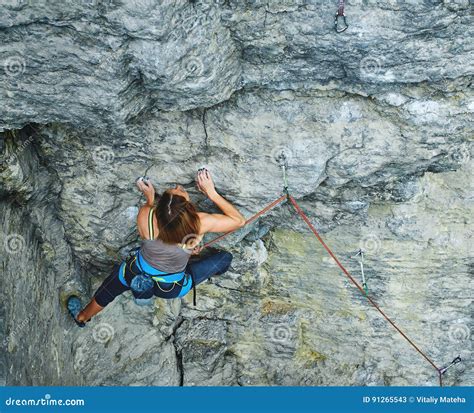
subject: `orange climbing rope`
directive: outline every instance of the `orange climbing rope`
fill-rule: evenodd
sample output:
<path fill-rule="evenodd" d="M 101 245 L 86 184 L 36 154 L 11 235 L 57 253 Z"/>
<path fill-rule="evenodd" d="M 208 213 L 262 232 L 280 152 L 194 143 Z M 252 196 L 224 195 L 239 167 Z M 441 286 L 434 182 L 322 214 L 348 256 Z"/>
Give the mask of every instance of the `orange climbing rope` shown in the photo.
<path fill-rule="evenodd" d="M 408 343 L 438 372 L 440 386 L 443 386 L 442 375 L 446 368 L 444 369 L 438 368 L 436 364 L 401 330 L 385 313 L 378 305 L 365 291 L 341 263 L 332 251 L 323 240 L 315 228 L 311 223 L 294 198 L 286 191 L 286 194 L 275 200 L 246 221 L 245 225 L 249 224 L 270 210 L 284 201 L 289 200 L 296 211 L 308 226 L 318 240 L 337 264 L 342 271 L 357 288 L 361 293 L 370 303 L 397 331 L 404 338 L 408 341 Z M 235 231 L 235 230 L 223 234 L 204 244 L 203 249 L 217 242 Z"/>
<path fill-rule="evenodd" d="M 254 215 L 246 221 L 244 226 L 245 226 L 251 223 L 256 220 L 256 219 L 270 210 L 287 199 L 287 195 L 284 195 L 279 198 L 270 204 Z M 225 233 L 222 235 L 215 238 L 203 245 L 203 249 L 217 242 L 232 233 L 236 231 L 237 229 Z"/>
<path fill-rule="evenodd" d="M 440 386 L 442 386 L 442 376 L 441 369 L 437 367 L 435 363 L 396 325 L 373 300 L 350 274 L 327 245 L 299 206 L 294 198 L 289 194 L 289 200 L 297 212 L 305 222 L 322 245 L 344 273 L 349 279 L 367 299 L 392 326 L 402 335 L 419 354 L 421 354 L 430 365 L 438 371 Z"/>

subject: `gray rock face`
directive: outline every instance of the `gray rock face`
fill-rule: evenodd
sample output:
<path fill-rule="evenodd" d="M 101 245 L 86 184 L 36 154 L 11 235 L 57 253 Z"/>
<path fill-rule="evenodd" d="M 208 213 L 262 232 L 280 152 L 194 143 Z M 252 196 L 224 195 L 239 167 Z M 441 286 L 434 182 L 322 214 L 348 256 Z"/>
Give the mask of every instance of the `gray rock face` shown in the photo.
<path fill-rule="evenodd" d="M 347 1 L 348 31 L 336 35 L 333 25 L 337 2 L 282 1 L 276 2 L 112 0 L 81 2 L 6 0 L 0 6 L 0 207 L 1 215 L 0 340 L 0 384 L 27 385 L 438 385 L 436 371 L 392 328 L 345 277 L 289 205 L 282 205 L 219 244 L 235 254 L 231 271 L 198 287 L 198 306 L 194 309 L 190 298 L 169 301 L 157 300 L 152 307 L 137 307 L 126 292 L 81 331 L 71 323 L 63 308 L 66 296 L 74 291 L 86 301 L 111 269 L 138 241 L 135 220 L 141 201 L 133 181 L 146 173 L 160 191 L 179 181 L 202 210 L 214 208 L 193 186 L 195 170 L 206 164 L 213 172 L 218 190 L 250 216 L 281 195 L 284 179 L 277 157 L 286 155 L 289 190 L 342 262 L 360 283 L 360 264 L 350 256 L 359 248 L 365 249 L 365 271 L 370 295 L 440 368 L 459 354 L 465 360 L 444 375 L 446 385 L 472 385 L 473 176 L 472 7 L 468 1 Z"/>

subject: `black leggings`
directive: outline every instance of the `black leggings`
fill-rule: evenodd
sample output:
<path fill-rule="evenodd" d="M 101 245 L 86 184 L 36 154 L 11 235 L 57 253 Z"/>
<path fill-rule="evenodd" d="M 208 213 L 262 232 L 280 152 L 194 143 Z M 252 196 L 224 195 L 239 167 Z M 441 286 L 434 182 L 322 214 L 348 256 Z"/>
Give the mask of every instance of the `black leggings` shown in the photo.
<path fill-rule="evenodd" d="M 214 275 L 219 275 L 225 273 L 230 266 L 233 257 L 229 252 L 219 251 L 208 256 L 189 262 L 185 270 L 186 274 L 192 274 L 196 286 Z M 123 285 L 119 278 L 119 274 L 120 264 L 116 264 L 111 273 L 103 282 L 94 295 L 97 304 L 104 307 L 111 303 L 115 298 L 131 288 Z M 155 282 L 154 291 L 154 295 L 161 298 L 168 299 L 177 298 L 181 291 L 182 286 L 172 283 Z M 135 262 L 131 265 L 126 265 L 125 275 L 125 279 L 129 286 L 135 274 L 141 273 Z M 189 282 L 192 282 L 191 277 L 187 277 Z M 127 260 L 128 264 L 131 261 Z"/>

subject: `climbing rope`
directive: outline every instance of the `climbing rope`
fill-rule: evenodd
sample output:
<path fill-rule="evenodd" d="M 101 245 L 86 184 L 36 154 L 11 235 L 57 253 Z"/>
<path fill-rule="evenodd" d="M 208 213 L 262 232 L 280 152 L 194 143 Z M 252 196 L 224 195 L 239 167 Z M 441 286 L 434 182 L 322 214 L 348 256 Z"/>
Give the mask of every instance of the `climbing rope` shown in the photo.
<path fill-rule="evenodd" d="M 369 297 L 364 289 L 350 274 L 327 245 L 299 206 L 294 198 L 289 194 L 289 200 L 297 212 L 305 222 L 316 237 L 343 272 L 349 279 L 359 290 L 362 294 L 397 331 L 413 346 L 418 353 L 422 355 L 429 364 L 436 369 L 439 375 L 440 386 L 442 386 L 441 370 L 436 365 L 399 327 L 394 323 L 374 301 L 371 297 Z"/>
<path fill-rule="evenodd" d="M 244 226 L 245 226 L 251 223 L 264 214 L 276 206 L 286 200 L 287 200 L 287 195 L 285 194 L 270 204 L 254 215 L 246 221 Z M 238 229 L 234 229 L 236 230 L 229 231 L 220 236 L 219 236 L 215 238 L 203 245 L 203 249 L 215 243 L 224 238 L 230 234 L 236 231 Z"/>
<path fill-rule="evenodd" d="M 294 198 L 288 193 L 286 173 L 287 165 L 286 159 L 283 155 L 283 159 L 279 159 L 280 165 L 283 169 L 284 189 L 285 194 L 278 198 L 246 221 L 245 226 L 251 223 L 261 216 L 286 200 L 288 199 L 298 214 L 304 221 L 318 240 L 350 281 L 356 286 L 361 293 L 369 302 L 396 330 L 437 372 L 439 379 L 439 383 L 441 387 L 443 386 L 442 375 L 452 366 L 462 361 L 458 355 L 450 364 L 443 368 L 439 368 L 412 340 L 392 321 L 372 298 L 368 294 L 366 286 L 362 287 L 351 275 L 324 241 Z M 217 242 L 235 231 L 235 230 L 223 234 L 204 244 L 203 249 Z M 364 282 L 365 285 L 365 277 Z"/>

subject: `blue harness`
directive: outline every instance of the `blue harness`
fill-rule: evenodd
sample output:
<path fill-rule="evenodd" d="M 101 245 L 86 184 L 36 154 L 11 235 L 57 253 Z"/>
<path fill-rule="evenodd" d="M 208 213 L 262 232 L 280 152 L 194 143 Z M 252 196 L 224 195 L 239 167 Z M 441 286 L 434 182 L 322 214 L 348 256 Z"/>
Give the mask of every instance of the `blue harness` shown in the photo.
<path fill-rule="evenodd" d="M 182 287 L 178 297 L 185 296 L 193 287 L 194 293 L 193 299 L 194 307 L 196 304 L 196 293 L 194 280 L 192 274 L 188 274 L 184 271 L 176 273 L 169 273 L 159 270 L 148 263 L 142 256 L 139 249 L 131 251 L 131 256 L 134 257 L 130 264 L 136 263 L 141 273 L 135 275 L 135 277 L 145 277 L 144 284 L 148 284 L 146 279 L 154 281 L 160 290 L 167 292 L 171 291 L 176 285 L 180 285 Z M 121 265 L 119 271 L 119 279 L 122 284 L 128 288 L 132 288 L 125 279 L 125 270 L 128 260 L 126 260 Z M 154 230 L 153 223 L 154 209 L 150 208 L 148 219 L 149 238 L 154 240 Z M 160 282 L 173 284 L 172 288 L 165 291 L 160 286 Z M 151 289 L 155 286 L 149 281 L 150 287 Z"/>
<path fill-rule="evenodd" d="M 176 285 L 181 285 L 182 288 L 178 297 L 186 295 L 191 289 L 193 285 L 192 278 L 191 276 L 183 271 L 176 273 L 168 273 L 155 268 L 148 263 L 142 256 L 138 250 L 134 258 L 134 261 L 140 270 L 140 274 L 135 275 L 137 276 L 142 275 L 158 283 L 161 282 L 174 284 L 172 288 Z M 127 264 L 127 260 L 121 264 L 119 271 L 119 279 L 122 284 L 128 288 L 130 287 L 125 278 L 125 267 Z"/>

